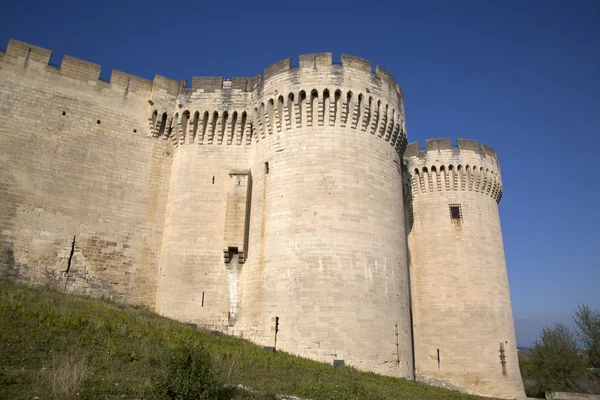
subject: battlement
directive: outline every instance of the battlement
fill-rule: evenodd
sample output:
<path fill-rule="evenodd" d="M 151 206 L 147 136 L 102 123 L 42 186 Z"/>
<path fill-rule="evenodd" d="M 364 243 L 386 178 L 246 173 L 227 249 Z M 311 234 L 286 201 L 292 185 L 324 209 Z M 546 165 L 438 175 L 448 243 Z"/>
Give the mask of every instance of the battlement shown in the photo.
<path fill-rule="evenodd" d="M 452 144 L 450 139 L 446 138 L 427 140 L 424 149 L 419 147 L 419 142 L 408 143 L 404 156 L 404 162 L 409 173 L 413 196 L 418 194 L 425 193 L 449 191 L 472 191 L 487 194 L 499 202 L 502 195 L 502 185 L 497 154 L 492 148 L 476 141 L 464 139 L 457 139 L 456 146 Z"/>
<path fill-rule="evenodd" d="M 112 86 L 130 91 L 151 91 L 159 79 L 158 86 L 170 94 L 177 95 L 187 86 L 187 78 L 180 81 L 158 76 L 153 81 L 114 70 L 112 71 L 109 79 L 100 78 L 101 65 L 65 55 L 60 64 L 51 63 L 52 51 L 10 38 L 4 53 L 4 58 L 13 62 L 22 62 L 33 63 L 57 69 L 62 76 L 86 82 L 98 82 L 107 83 Z M 370 61 L 354 56 L 342 54 L 339 65 L 333 62 L 331 53 L 314 53 L 300 56 L 298 67 L 292 67 L 292 60 L 288 58 L 267 66 L 261 74 L 251 77 L 234 77 L 230 78 L 197 76 L 192 78 L 191 91 L 197 90 L 209 93 L 227 89 L 248 92 L 253 91 L 257 83 L 270 79 L 282 73 L 297 69 L 333 67 L 354 70 L 364 73 L 371 73 L 373 77 L 395 88 L 398 93 L 402 95 L 402 91 L 393 76 L 382 67 L 376 66 L 374 72 Z"/>
<path fill-rule="evenodd" d="M 354 70 L 363 73 L 371 74 L 374 78 L 386 83 L 394 88 L 398 94 L 402 95 L 401 89 L 392 75 L 382 67 L 378 66 L 373 70 L 371 62 L 362 58 L 346 54 L 342 54 L 339 63 L 333 63 L 332 53 L 314 53 L 310 54 L 300 55 L 299 60 L 298 67 L 293 68 L 291 58 L 285 59 L 270 65 L 264 69 L 264 81 L 283 73 L 287 73 L 296 69 L 302 70 L 307 69 L 317 70 L 320 68 L 327 68 L 332 67 L 342 69 Z"/>
<path fill-rule="evenodd" d="M 415 156 L 421 158 L 429 156 L 431 152 L 440 152 L 446 150 L 453 150 L 474 151 L 491 158 L 498 162 L 498 158 L 496 152 L 490 147 L 484 144 L 480 144 L 476 141 L 472 140 L 458 138 L 455 145 L 451 143 L 451 139 L 447 138 L 438 138 L 436 139 L 430 139 L 426 140 L 425 148 L 420 147 L 418 142 L 409 143 L 406 148 L 404 155 L 405 158 L 413 157 Z"/>
<path fill-rule="evenodd" d="M 158 76 L 152 81 L 116 70 L 112 70 L 109 80 L 100 77 L 101 69 L 100 65 L 66 55 L 62 59 L 61 64 L 55 64 L 51 62 L 52 51 L 20 41 L 10 39 L 3 57 L 2 62 L 17 65 L 22 65 L 27 68 L 35 68 L 44 69 L 50 73 L 57 73 L 61 76 L 80 81 L 94 84 L 103 87 L 131 92 L 151 93 L 153 89 L 165 90 L 175 94 L 179 92 L 182 83 Z"/>
<path fill-rule="evenodd" d="M 233 90 L 240 90 L 243 92 L 251 92 L 254 88 L 256 84 L 260 79 L 260 75 L 255 77 L 234 77 L 230 79 L 226 79 L 222 77 L 193 77 L 191 88 L 193 92 L 199 90 L 208 93 L 216 92 L 218 90 L 228 89 Z"/>
<path fill-rule="evenodd" d="M 116 70 L 112 71 L 109 79 L 102 78 L 100 65 L 65 55 L 59 65 L 51 63 L 52 51 L 11 39 L 0 61 L 19 67 L 35 69 L 111 90 L 121 90 L 123 94 L 139 93 L 147 98 L 149 103 L 149 131 L 152 136 L 172 139 L 176 145 L 192 143 L 205 144 L 249 144 L 269 135 L 296 128 L 318 126 L 347 127 L 380 137 L 402 153 L 406 144 L 406 131 L 402 93 L 393 76 L 379 65 L 374 68 L 368 60 L 345 54 L 341 55 L 340 63 L 333 63 L 332 53 L 317 53 L 301 55 L 297 67 L 293 67 L 290 58 L 271 64 L 255 77 L 236 77 L 230 78 L 201 76 L 193 77 L 189 88 L 187 78 L 179 81 L 156 75 L 152 81 Z M 231 98 L 231 91 L 239 92 L 237 97 Z M 299 84 L 306 87 L 296 90 Z"/>

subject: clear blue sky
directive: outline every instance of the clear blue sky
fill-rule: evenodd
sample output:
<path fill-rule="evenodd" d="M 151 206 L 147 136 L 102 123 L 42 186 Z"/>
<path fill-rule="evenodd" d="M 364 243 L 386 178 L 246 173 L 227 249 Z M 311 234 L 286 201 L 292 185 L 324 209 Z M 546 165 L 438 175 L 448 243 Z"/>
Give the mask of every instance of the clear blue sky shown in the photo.
<path fill-rule="evenodd" d="M 102 76 L 108 77 L 112 68 L 151 79 L 156 73 L 175 79 L 196 76 L 253 76 L 280 59 L 291 57 L 296 65 L 298 54 L 318 52 L 348 53 L 366 58 L 390 71 L 404 88 L 409 141 L 440 137 L 472 138 L 492 146 L 499 154 L 505 191 L 500 207 L 518 343 L 527 346 L 538 334 L 543 325 L 561 321 L 571 325 L 571 316 L 579 301 L 600 308 L 600 204 L 596 204 L 600 193 L 600 1 L 591 1 L 389 1 L 280 1 L 271 3 L 256 1 L 102 1 L 40 1 L 20 0 L 3 5 L 0 44 L 4 48 L 10 37 L 53 50 L 53 62 L 60 62 L 63 53 L 103 65 Z"/>

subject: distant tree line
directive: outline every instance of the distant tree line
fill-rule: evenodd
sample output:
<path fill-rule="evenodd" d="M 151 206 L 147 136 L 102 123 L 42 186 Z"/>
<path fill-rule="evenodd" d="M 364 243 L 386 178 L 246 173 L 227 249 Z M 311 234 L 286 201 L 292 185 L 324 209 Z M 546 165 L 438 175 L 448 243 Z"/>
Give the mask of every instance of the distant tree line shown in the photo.
<path fill-rule="evenodd" d="M 539 337 L 534 343 L 529 354 L 519 356 L 520 365 L 527 395 L 534 397 L 544 397 L 544 392 L 561 391 L 600 394 L 600 308 L 593 309 L 584 304 L 579 305 L 573 316 L 576 327 L 574 331 L 560 322 L 552 327 L 544 327 Z M 578 343 L 582 344 L 583 348 L 579 348 Z"/>

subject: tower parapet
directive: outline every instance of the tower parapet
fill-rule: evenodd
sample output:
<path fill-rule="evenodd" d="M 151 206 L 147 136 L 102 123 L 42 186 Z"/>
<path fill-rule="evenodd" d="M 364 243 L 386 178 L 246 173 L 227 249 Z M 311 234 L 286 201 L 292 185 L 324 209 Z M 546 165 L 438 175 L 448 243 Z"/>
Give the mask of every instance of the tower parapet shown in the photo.
<path fill-rule="evenodd" d="M 487 195 L 499 202 L 502 196 L 502 184 L 498 159 L 496 152 L 490 147 L 484 144 L 480 146 L 477 141 L 462 139 L 457 139 L 457 145 L 453 147 L 449 138 L 427 140 L 425 150 L 420 150 L 418 141 L 408 144 L 404 155 L 404 160 L 410 175 L 410 182 L 413 196 L 438 191 L 470 191 Z"/>
<path fill-rule="evenodd" d="M 288 130 L 322 126 L 329 127 L 348 127 L 357 132 L 362 132 L 376 136 L 387 142 L 401 153 L 406 145 L 406 129 L 402 91 L 391 74 L 377 65 L 374 74 L 370 62 L 358 57 L 342 55 L 340 64 L 333 64 L 331 53 L 300 55 L 298 67 L 293 68 L 291 59 L 284 59 L 265 68 L 263 74 L 255 77 L 235 77 L 229 80 L 218 77 L 193 77 L 191 88 L 184 87 L 177 96 L 176 104 L 165 104 L 168 109 L 152 108 L 149 122 L 151 131 L 154 137 L 173 138 L 175 145 L 192 144 L 252 144 L 270 135 L 282 133 Z"/>
<path fill-rule="evenodd" d="M 403 152 L 406 145 L 406 130 L 402 92 L 392 75 L 378 65 L 374 74 L 370 62 L 361 58 L 342 54 L 340 64 L 333 64 L 331 52 L 300 55 L 298 68 L 292 68 L 291 59 L 282 60 L 267 67 L 264 72 L 264 80 L 257 82 L 256 95 L 253 113 L 257 133 L 256 140 L 288 130 L 315 127 L 348 127 L 353 130 L 376 136 L 387 142 L 399 152 Z"/>

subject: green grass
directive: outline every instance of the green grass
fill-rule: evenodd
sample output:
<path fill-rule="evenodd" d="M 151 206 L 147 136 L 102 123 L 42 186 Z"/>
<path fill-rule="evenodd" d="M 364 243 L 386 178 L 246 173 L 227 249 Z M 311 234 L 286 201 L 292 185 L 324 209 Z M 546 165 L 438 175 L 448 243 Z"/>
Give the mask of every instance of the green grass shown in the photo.
<path fill-rule="evenodd" d="M 475 397 L 410 381 L 361 372 L 351 368 L 339 368 L 293 356 L 282 352 L 269 352 L 244 340 L 225 336 L 213 336 L 208 332 L 157 315 L 145 309 L 121 305 L 107 301 L 69 295 L 47 289 L 36 289 L 14 284 L 0 282 L 0 399 L 49 399 L 54 398 L 52 382 L 65 362 L 73 370 L 77 358 L 87 360 L 82 382 L 74 398 L 83 399 L 134 399 L 147 398 L 154 384 L 164 373 L 175 348 L 186 342 L 206 349 L 210 357 L 212 373 L 220 385 L 243 385 L 256 389 L 255 394 L 239 390 L 230 390 L 227 398 L 242 399 L 275 399 L 275 394 L 291 394 L 305 398 L 324 399 L 477 399 Z"/>

